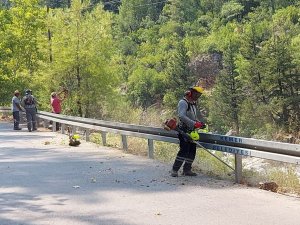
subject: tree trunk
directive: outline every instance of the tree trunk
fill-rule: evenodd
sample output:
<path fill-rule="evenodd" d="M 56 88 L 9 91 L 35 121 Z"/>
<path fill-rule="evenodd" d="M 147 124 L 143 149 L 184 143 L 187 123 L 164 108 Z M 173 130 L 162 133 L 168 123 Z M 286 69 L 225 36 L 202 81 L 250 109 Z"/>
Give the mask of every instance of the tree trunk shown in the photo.
<path fill-rule="evenodd" d="M 76 65 L 77 63 L 76 70 L 77 85 L 78 93 L 78 101 L 77 99 L 78 113 L 81 118 L 83 116 L 82 107 L 81 88 L 81 84 L 80 67 L 79 52 L 80 42 L 79 27 L 79 23 L 77 20 L 77 40 L 76 57 Z"/>
<path fill-rule="evenodd" d="M 51 31 L 49 27 L 48 30 L 48 35 L 49 49 L 49 59 L 52 64 L 53 59 L 52 54 L 52 44 L 51 35 Z M 49 10 L 50 10 L 49 6 L 47 4 L 47 14 L 49 14 Z"/>

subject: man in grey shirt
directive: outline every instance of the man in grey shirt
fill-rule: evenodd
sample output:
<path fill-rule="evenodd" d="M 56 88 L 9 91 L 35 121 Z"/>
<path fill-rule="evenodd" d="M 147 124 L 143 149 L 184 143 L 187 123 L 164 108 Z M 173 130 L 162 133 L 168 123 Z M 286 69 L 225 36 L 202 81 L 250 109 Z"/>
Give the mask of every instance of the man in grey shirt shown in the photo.
<path fill-rule="evenodd" d="M 184 98 L 179 101 L 178 106 L 178 113 L 179 121 L 178 128 L 185 133 L 189 133 L 197 129 L 202 129 L 206 127 L 204 123 L 197 120 L 196 106 L 196 102 L 203 92 L 203 87 L 195 86 L 190 88 L 185 94 Z M 196 144 L 189 139 L 184 135 L 180 133 L 178 135 L 180 142 L 180 149 L 177 155 L 174 163 L 172 168 L 171 175 L 173 177 L 178 177 L 178 171 L 183 164 L 183 176 L 196 176 L 197 174 L 191 171 L 193 161 L 194 161 L 196 153 Z"/>
<path fill-rule="evenodd" d="M 14 95 L 12 99 L 12 108 L 14 123 L 14 130 L 19 130 L 23 129 L 19 127 L 20 119 L 20 111 L 22 111 L 22 108 L 20 104 L 20 98 L 19 100 L 20 93 L 17 89 L 14 93 Z"/>

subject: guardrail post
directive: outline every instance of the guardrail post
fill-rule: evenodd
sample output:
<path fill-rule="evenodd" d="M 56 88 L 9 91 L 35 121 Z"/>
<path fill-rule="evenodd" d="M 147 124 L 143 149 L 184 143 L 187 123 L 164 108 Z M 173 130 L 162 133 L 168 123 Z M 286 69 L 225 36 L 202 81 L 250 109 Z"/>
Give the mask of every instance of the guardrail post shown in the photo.
<path fill-rule="evenodd" d="M 7 110 L 8 111 L 4 110 L 6 111 L 2 111 L 2 115 L 5 117 L 7 117 L 9 115 L 9 111 Z M 1 107 L 0 110 L 1 112 Z"/>
<path fill-rule="evenodd" d="M 40 119 L 37 115 L 36 117 L 36 126 L 39 127 L 40 127 Z"/>
<path fill-rule="evenodd" d="M 61 134 L 65 134 L 65 124 L 61 123 Z"/>
<path fill-rule="evenodd" d="M 125 135 L 121 135 L 122 139 L 122 144 L 121 142 L 122 148 L 123 149 L 126 151 L 128 150 L 127 140 L 127 136 Z"/>
<path fill-rule="evenodd" d="M 235 154 L 235 182 L 237 183 L 241 183 L 242 179 L 242 155 Z"/>
<path fill-rule="evenodd" d="M 52 121 L 52 132 L 56 132 L 56 123 L 58 122 Z"/>
<path fill-rule="evenodd" d="M 74 135 L 76 133 L 77 129 L 77 127 L 76 126 L 72 126 L 72 135 Z"/>
<path fill-rule="evenodd" d="M 44 119 L 43 122 L 43 126 L 44 128 L 48 128 L 48 121 Z"/>
<path fill-rule="evenodd" d="M 106 146 L 107 142 L 106 141 L 106 132 L 102 131 L 101 134 L 102 142 L 103 146 Z"/>
<path fill-rule="evenodd" d="M 152 139 L 148 139 L 148 157 L 152 159 L 154 159 L 154 141 Z"/>
<path fill-rule="evenodd" d="M 24 123 L 24 115 L 22 111 L 19 111 L 20 123 Z"/>
<path fill-rule="evenodd" d="M 91 130 L 87 129 L 85 131 L 85 138 L 86 142 L 89 142 L 90 140 L 89 135 L 90 137 L 90 131 Z"/>

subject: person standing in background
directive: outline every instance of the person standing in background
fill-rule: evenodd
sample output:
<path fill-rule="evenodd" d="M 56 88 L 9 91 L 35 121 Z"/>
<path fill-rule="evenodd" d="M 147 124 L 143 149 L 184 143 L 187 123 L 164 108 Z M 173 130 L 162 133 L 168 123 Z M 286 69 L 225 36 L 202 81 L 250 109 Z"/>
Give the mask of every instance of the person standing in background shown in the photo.
<path fill-rule="evenodd" d="M 36 118 L 37 106 L 37 102 L 33 95 L 31 90 L 27 89 L 25 92 L 25 95 L 22 100 L 22 105 L 25 109 L 26 112 L 27 126 L 29 132 L 37 130 Z"/>
<path fill-rule="evenodd" d="M 20 98 L 19 100 L 20 93 L 17 89 L 14 93 L 14 95 L 12 99 L 12 108 L 14 123 L 14 130 L 21 130 L 23 129 L 19 127 L 20 119 L 20 111 L 24 111 L 23 110 L 20 104 Z"/>
<path fill-rule="evenodd" d="M 67 91 L 68 90 L 64 89 L 63 90 L 57 93 L 56 92 L 52 92 L 51 95 L 51 101 L 52 113 L 59 114 L 61 113 L 62 107 L 61 109 L 61 104 L 63 101 L 67 96 Z M 60 127 L 59 123 L 56 123 L 56 131 L 60 130 L 59 129 L 59 125 Z M 63 92 L 63 96 L 61 98 L 60 96 Z"/>

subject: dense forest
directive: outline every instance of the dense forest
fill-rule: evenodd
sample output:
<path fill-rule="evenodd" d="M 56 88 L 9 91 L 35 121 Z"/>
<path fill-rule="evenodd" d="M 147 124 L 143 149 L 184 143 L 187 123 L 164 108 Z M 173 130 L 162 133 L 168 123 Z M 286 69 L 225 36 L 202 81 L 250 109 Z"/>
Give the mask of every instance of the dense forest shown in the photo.
<path fill-rule="evenodd" d="M 5 0 L 0 2 L 0 105 L 10 105 L 12 94 L 15 89 L 23 90 L 30 88 L 39 101 L 41 110 L 49 110 L 50 93 L 66 87 L 69 91 L 69 95 L 63 106 L 65 114 L 110 120 L 158 125 L 168 117 L 176 114 L 176 104 L 187 88 L 196 83 L 201 85 L 207 90 L 198 104 L 212 132 L 224 133 L 231 129 L 240 136 L 272 138 L 278 133 L 288 134 L 299 138 L 300 122 L 300 0 L 123 0 Z M 150 112 L 155 112 L 156 122 L 145 118 L 153 117 Z M 141 118 L 134 121 L 133 117 Z"/>

